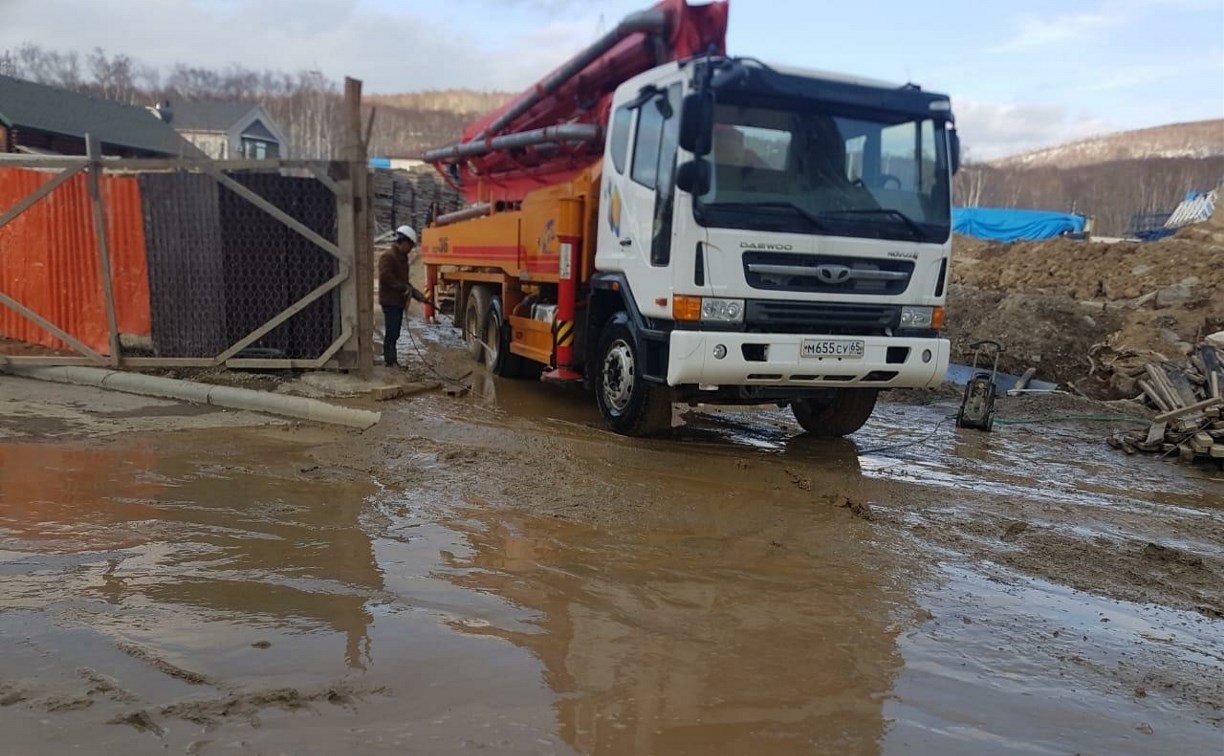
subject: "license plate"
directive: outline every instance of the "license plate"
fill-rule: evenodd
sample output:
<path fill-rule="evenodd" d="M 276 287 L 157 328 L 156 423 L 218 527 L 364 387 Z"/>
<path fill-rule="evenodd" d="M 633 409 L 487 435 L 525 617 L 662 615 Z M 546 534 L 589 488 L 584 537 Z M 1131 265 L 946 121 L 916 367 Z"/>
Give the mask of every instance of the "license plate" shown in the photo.
<path fill-rule="evenodd" d="M 859 359 L 863 358 L 865 351 L 865 341 L 858 339 L 851 340 L 841 339 L 825 339 L 823 340 L 803 340 L 801 348 L 801 356 L 808 358 L 828 358 Z"/>

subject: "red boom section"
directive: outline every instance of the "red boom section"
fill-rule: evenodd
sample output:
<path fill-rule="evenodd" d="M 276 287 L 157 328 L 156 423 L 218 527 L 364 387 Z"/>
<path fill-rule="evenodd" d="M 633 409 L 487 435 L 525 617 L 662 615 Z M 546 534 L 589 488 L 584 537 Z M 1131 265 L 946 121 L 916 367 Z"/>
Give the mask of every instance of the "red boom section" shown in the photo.
<path fill-rule="evenodd" d="M 694 7 L 683 0 L 663 0 L 650 9 L 627 17 L 613 30 L 510 102 L 466 128 L 459 144 L 426 153 L 426 158 L 445 174 L 455 171 L 469 202 L 521 200 L 524 194 L 541 186 L 568 181 L 602 157 L 604 142 L 601 135 L 608 122 L 612 94 L 621 83 L 658 65 L 710 52 L 724 54 L 729 4 L 724 1 Z"/>

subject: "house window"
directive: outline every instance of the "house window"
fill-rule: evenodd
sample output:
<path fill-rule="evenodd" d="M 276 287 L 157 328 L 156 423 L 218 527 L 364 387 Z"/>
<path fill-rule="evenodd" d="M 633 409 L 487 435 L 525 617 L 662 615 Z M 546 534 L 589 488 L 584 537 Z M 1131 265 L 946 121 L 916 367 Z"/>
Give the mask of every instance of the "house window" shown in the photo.
<path fill-rule="evenodd" d="M 242 138 L 241 149 L 242 157 L 249 159 L 275 159 L 279 156 L 278 144 L 274 142 L 244 137 Z"/>

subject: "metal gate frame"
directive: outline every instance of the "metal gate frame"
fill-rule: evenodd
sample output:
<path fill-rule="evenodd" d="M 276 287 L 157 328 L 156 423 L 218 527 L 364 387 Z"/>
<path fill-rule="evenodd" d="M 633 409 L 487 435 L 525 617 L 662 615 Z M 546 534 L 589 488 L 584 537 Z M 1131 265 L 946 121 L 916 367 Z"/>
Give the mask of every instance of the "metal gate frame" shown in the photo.
<path fill-rule="evenodd" d="M 318 369 L 334 367 L 369 374 L 373 365 L 373 276 L 372 215 L 369 211 L 370 183 L 366 140 L 362 138 L 359 80 L 346 79 L 347 141 L 345 161 L 289 160 L 133 159 L 102 158 L 97 138 L 86 134 L 87 156 L 0 156 L 0 166 L 64 169 L 0 215 L 0 229 L 79 173 L 86 172 L 108 325 L 109 356 L 103 355 L 0 290 L 0 303 L 72 347 L 81 356 L 21 356 L 0 354 L 0 365 L 98 365 L 116 368 L 207 368 Z M 140 173 L 171 171 L 206 174 L 337 260 L 336 274 L 212 358 L 123 357 L 118 330 L 100 179 L 104 172 Z M 253 191 L 226 175 L 225 171 L 280 171 L 284 168 L 308 172 L 334 194 L 337 204 L 337 244 L 333 244 Z M 241 358 L 234 356 L 336 288 L 340 288 L 339 334 L 320 356 L 313 359 Z"/>

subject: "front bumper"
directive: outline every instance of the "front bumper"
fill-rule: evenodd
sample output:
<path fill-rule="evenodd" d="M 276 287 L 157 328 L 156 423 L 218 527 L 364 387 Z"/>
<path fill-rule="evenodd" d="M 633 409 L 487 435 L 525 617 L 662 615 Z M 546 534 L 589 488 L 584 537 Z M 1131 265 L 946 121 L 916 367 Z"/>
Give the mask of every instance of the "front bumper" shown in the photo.
<path fill-rule="evenodd" d="M 671 331 L 668 352 L 667 383 L 672 386 L 691 384 L 725 386 L 777 386 L 819 388 L 919 388 L 936 386 L 943 382 L 949 362 L 950 341 L 936 338 L 895 338 L 879 336 L 837 337 L 817 335 L 695 331 Z M 865 343 L 864 355 L 860 359 L 801 357 L 800 350 L 804 339 L 862 339 Z M 726 357 L 716 360 L 714 350 L 717 345 L 726 346 Z"/>

